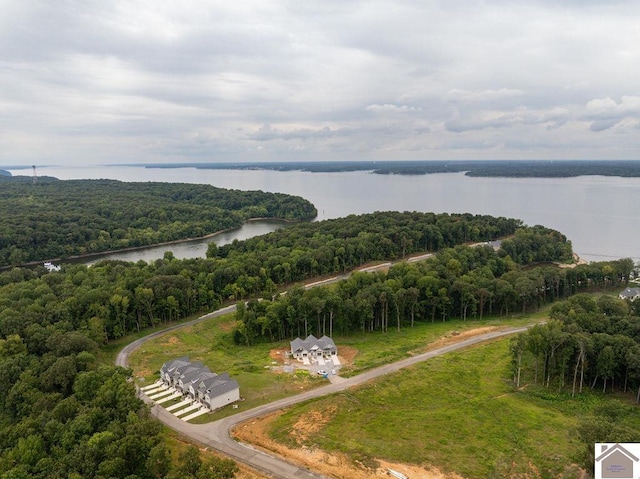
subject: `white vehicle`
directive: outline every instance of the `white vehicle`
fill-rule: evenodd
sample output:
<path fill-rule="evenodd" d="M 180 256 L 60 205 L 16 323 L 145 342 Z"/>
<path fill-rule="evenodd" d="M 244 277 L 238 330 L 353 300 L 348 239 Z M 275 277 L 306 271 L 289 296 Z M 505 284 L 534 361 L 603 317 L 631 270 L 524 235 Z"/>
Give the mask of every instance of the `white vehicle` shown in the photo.
<path fill-rule="evenodd" d="M 317 374 L 322 376 L 326 376 L 328 375 L 327 371 L 321 369 L 317 371 Z"/>

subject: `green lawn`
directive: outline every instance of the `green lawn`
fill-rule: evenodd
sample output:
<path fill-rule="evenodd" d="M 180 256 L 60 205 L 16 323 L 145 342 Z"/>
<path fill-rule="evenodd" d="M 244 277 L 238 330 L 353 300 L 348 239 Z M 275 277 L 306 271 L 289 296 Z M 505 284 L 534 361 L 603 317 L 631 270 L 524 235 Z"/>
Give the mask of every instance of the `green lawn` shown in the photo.
<path fill-rule="evenodd" d="M 302 371 L 295 374 L 275 373 L 270 369 L 273 365 L 269 353 L 272 349 L 289 348 L 289 341 L 255 345 L 251 347 L 234 345 L 231 337 L 234 321 L 233 314 L 209 320 L 168 333 L 146 344 L 130 356 L 129 365 L 133 369 L 137 384 L 143 386 L 159 379 L 159 369 L 165 361 L 188 355 L 191 361 L 201 361 L 213 371 L 219 373 L 226 371 L 239 382 L 241 395 L 245 399 L 238 404 L 238 409 L 225 408 L 221 411 L 199 417 L 193 422 L 207 422 L 237 412 L 248 409 L 325 384 L 325 380 Z M 427 350 L 430 344 L 454 331 L 460 332 L 478 327 L 523 324 L 532 318 L 504 320 L 493 318 L 480 321 L 453 321 L 429 323 L 417 323 L 414 328 L 406 327 L 400 331 L 390 330 L 386 333 L 359 333 L 344 337 L 334 336 L 338 349 L 348 347 L 357 352 L 352 366 L 345 366 L 340 373 L 347 376 Z M 104 357 L 111 358 L 127 341 L 123 341 L 121 345 L 110 345 Z"/>
<path fill-rule="evenodd" d="M 327 451 L 339 451 L 366 464 L 376 458 L 418 464 L 427 463 L 468 478 L 507 477 L 577 477 L 575 466 L 571 465 L 580 445 L 571 437 L 581 410 L 559 410 L 554 403 L 526 393 L 514 391 L 510 381 L 508 340 L 501 340 L 437 358 L 359 388 L 310 403 L 291 408 L 273 424 L 272 435 L 278 440 L 291 445 L 298 444 L 292 434 L 296 422 L 302 415 L 319 410 L 331 418 L 305 445 L 319 447 Z M 533 474 L 536 469 L 540 476 Z"/>
<path fill-rule="evenodd" d="M 519 391 L 513 390 L 507 338 L 439 357 L 353 390 L 291 408 L 274 423 L 272 434 L 277 440 L 295 446 L 300 444 L 292 432 L 300 415 L 320 411 L 329 419 L 306 445 L 343 453 L 365 464 L 374 464 L 376 458 L 418 464 L 431 464 L 446 472 L 456 472 L 467 478 L 506 477 L 578 477 L 574 463 L 581 446 L 575 438 L 577 420 L 607 398 L 589 393 L 573 400 L 568 395 L 530 385 Z M 243 398 L 238 410 L 229 408 L 197 418 L 194 422 L 206 422 L 324 384 L 326 380 L 306 374 L 278 374 L 271 370 L 270 350 L 289 347 L 288 341 L 244 347 L 233 344 L 231 337 L 234 319 L 229 315 L 165 334 L 134 353 L 129 359 L 139 385 L 149 384 L 157 378 L 160 366 L 167 360 L 183 356 L 202 361 L 215 372 L 227 371 L 238 380 Z M 547 316 L 544 311 L 523 317 L 425 323 L 395 331 L 333 336 L 338 347 L 356 352 L 353 366 L 343 369 L 342 373 L 353 374 L 427 350 L 440 338 L 475 328 L 491 326 L 516 326 L 543 320 Z"/>
<path fill-rule="evenodd" d="M 444 337 L 476 328 L 520 326 L 533 323 L 542 319 L 546 319 L 546 308 L 544 313 L 538 313 L 521 317 L 507 319 L 495 317 L 486 318 L 482 320 L 470 320 L 464 321 L 457 319 L 444 322 L 438 321 L 431 323 L 418 323 L 413 327 L 404 327 L 399 331 L 390 328 L 387 333 L 364 333 L 347 336 L 334 337 L 339 353 L 341 347 L 352 347 L 358 351 L 352 367 L 343 368 L 340 375 L 347 376 L 357 374 L 369 369 L 386 364 L 426 351 L 436 341 Z"/>

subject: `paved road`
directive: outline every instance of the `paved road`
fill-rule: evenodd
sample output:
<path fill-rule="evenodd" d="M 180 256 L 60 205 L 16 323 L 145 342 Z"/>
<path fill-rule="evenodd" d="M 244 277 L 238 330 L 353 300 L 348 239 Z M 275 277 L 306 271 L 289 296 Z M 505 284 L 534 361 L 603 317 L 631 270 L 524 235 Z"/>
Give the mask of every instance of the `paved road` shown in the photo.
<path fill-rule="evenodd" d="M 160 406 L 153 406 L 152 411 L 153 415 L 166 425 L 190 438 L 252 467 L 274 478 L 283 479 L 318 479 L 327 477 L 254 449 L 249 445 L 238 442 L 231 438 L 230 431 L 236 425 L 249 419 L 265 415 L 309 399 L 316 398 L 350 388 L 440 355 L 493 339 L 525 331 L 526 327 L 505 329 L 471 337 L 464 340 L 367 371 L 361 374 L 287 398 L 283 399 L 206 424 L 196 425 L 184 422 Z M 117 356 L 116 364 L 126 367 L 129 355 L 147 341 L 167 332 L 234 311 L 236 306 L 230 306 L 188 322 L 174 326 L 139 339 L 125 347 Z"/>
<path fill-rule="evenodd" d="M 187 322 L 174 325 L 166 328 L 160 331 L 155 332 L 136 340 L 123 348 L 118 354 L 116 358 L 115 364 L 119 366 L 126 367 L 128 366 L 128 356 L 146 342 L 172 331 L 196 324 L 215 317 L 234 312 L 236 309 L 236 305 L 232 305 L 220 309 L 202 316 L 194 320 Z"/>

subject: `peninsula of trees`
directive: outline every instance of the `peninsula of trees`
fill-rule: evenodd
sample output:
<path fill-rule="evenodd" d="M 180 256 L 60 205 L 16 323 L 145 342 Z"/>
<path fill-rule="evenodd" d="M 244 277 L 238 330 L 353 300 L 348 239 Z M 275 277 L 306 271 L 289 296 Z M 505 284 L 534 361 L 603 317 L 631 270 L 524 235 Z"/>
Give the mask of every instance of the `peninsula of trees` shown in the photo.
<path fill-rule="evenodd" d="M 139 262 L 103 261 L 92 266 L 65 264 L 59 272 L 48 272 L 44 267 L 16 268 L 0 273 L 0 476 L 10 478 L 88 477 L 141 479 L 151 478 L 234 477 L 232 462 L 199 463 L 191 451 L 174 465 L 157 423 L 152 421 L 129 380 L 131 371 L 99 363 L 100 347 L 126 334 L 217 309 L 223 302 L 251 300 L 239 309 L 238 328 L 229 335 L 243 345 L 313 333 L 364 331 L 367 335 L 409 327 L 418 322 L 445 321 L 533 310 L 543 303 L 584 291 L 614 287 L 627 281 L 634 266 L 629 259 L 562 269 L 553 264 L 571 259 L 571 245 L 561 233 L 540 226 L 526 227 L 518 220 L 485 216 L 387 212 L 302 224 L 253 239 L 210 250 L 208 258 L 177 260 L 170 254 L 151 263 Z M 372 262 L 399 263 L 380 273 L 357 272 L 330 288 L 291 287 L 284 296 L 281 289 L 318 276 L 341 275 Z M 140 188 L 152 198 L 161 194 L 153 184 L 131 185 L 112 182 L 125 190 L 112 198 L 140 198 L 129 190 Z M 199 188 L 165 185 L 164 198 L 172 198 Z M 433 252 L 431 259 L 414 263 L 401 262 L 412 254 Z M 21 197 L 24 203 L 53 201 L 34 194 Z M 498 252 L 486 241 L 504 238 Z M 124 203 L 141 215 L 143 205 Z M 83 188 L 97 193 L 96 183 L 88 182 Z M 28 225 L 40 231 L 36 215 Z M 145 223 L 153 218 L 135 217 Z"/>
<path fill-rule="evenodd" d="M 308 200 L 284 194 L 220 189 L 207 185 L 167 183 L 129 183 L 112 180 L 59 180 L 48 177 L 38 178 L 36 182 L 26 177 L 0 177 L 0 267 L 126 248 L 152 245 L 159 243 L 205 236 L 222 230 L 237 227 L 250 218 L 277 218 L 295 221 L 313 219 L 318 212 Z"/>

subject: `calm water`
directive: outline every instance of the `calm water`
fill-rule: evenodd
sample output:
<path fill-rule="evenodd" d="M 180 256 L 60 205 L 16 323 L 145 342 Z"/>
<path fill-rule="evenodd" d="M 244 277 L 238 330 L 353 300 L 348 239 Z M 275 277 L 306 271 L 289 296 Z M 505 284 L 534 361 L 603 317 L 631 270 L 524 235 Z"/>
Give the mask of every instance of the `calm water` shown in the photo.
<path fill-rule="evenodd" d="M 166 251 L 171 251 L 176 258 L 180 259 L 200 257 L 205 258 L 209 243 L 214 242 L 218 247 L 231 243 L 235 240 L 242 240 L 269 233 L 286 226 L 288 223 L 281 221 L 268 219 L 247 222 L 239 228 L 223 232 L 210 237 L 181 242 L 169 245 L 161 245 L 120 252 L 98 255 L 88 261 L 83 259 L 82 263 L 91 264 L 107 259 L 111 259 L 135 262 L 141 260 L 149 262 L 162 257 Z"/>
<path fill-rule="evenodd" d="M 318 220 L 377 211 L 410 211 L 484 214 L 518 218 L 528 225 L 540 224 L 560 231 L 572 241 L 574 250 L 584 259 L 595 261 L 628 257 L 640 262 L 640 209 L 635 207 L 640 199 L 640 178 L 622 178 L 593 176 L 562 179 L 469 178 L 461 174 L 439 174 L 415 176 L 391 175 L 378 175 L 365 172 L 329 173 L 223 170 L 200 170 L 192 168 L 166 169 L 152 169 L 114 166 L 110 167 L 40 167 L 37 174 L 66 179 L 88 179 L 107 178 L 128 181 L 155 181 L 211 184 L 223 188 L 287 193 L 304 197 L 315 205 L 319 213 Z M 193 256 L 204 256 L 204 250 L 195 247 Z M 177 257 L 187 257 L 172 245 L 171 249 Z M 28 170 L 15 170 L 13 174 L 30 175 Z"/>

